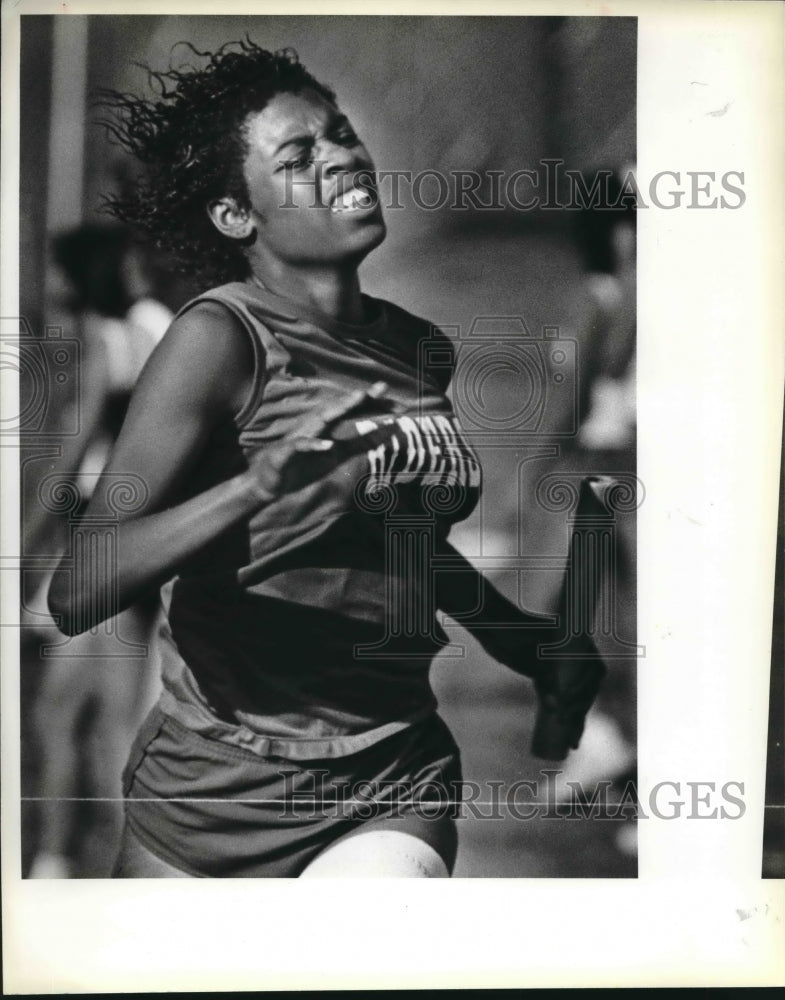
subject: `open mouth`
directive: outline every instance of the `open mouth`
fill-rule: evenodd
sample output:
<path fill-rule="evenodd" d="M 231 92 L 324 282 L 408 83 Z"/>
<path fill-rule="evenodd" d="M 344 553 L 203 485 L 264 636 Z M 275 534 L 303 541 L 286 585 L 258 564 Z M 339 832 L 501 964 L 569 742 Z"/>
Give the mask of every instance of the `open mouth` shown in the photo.
<path fill-rule="evenodd" d="M 337 195 L 330 205 L 330 211 L 336 214 L 340 214 L 366 211 L 376 206 L 376 200 L 373 194 L 365 188 L 353 186 Z"/>

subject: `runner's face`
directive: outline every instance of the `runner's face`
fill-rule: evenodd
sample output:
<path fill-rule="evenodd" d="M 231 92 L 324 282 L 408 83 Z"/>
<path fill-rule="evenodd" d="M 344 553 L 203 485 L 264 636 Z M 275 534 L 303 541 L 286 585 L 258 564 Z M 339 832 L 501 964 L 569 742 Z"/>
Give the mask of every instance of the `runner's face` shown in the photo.
<path fill-rule="evenodd" d="M 383 241 L 386 232 L 379 201 L 372 159 L 348 121 L 334 105 L 310 89 L 299 93 L 276 94 L 262 111 L 249 116 L 246 122 L 247 153 L 244 170 L 257 238 L 268 252 L 285 263 L 310 265 L 358 262 Z"/>

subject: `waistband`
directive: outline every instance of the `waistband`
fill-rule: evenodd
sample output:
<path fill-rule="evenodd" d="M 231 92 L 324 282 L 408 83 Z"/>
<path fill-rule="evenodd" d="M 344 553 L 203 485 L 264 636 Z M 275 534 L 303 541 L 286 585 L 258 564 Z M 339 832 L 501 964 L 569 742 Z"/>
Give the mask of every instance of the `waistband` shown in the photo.
<path fill-rule="evenodd" d="M 370 730 L 358 733 L 324 738 L 308 738 L 286 739 L 264 736 L 242 725 L 235 725 L 222 721 L 195 704 L 185 703 L 175 698 L 165 687 L 157 703 L 161 711 L 187 729 L 202 736 L 261 757 L 278 756 L 294 760 L 306 760 L 349 756 L 402 731 L 436 714 L 436 705 L 428 705 L 404 719 L 396 720 Z"/>

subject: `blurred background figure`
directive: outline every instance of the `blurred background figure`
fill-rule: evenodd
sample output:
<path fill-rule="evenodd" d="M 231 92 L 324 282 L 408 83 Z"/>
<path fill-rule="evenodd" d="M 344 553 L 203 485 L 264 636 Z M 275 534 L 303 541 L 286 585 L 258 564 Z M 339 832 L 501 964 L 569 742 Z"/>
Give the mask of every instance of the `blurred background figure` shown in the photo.
<path fill-rule="evenodd" d="M 155 615 L 151 606 L 135 606 L 120 614 L 109 628 L 99 627 L 62 643 L 43 660 L 33 712 L 34 735 L 39 759 L 40 839 L 29 875 L 41 878 L 68 877 L 85 873 L 108 876 L 121 828 L 120 776 L 133 734 L 155 698 L 155 671 L 143 653 Z M 62 453 L 54 468 L 59 479 L 73 482 L 79 493 L 79 508 L 71 517 L 79 517 L 121 427 L 130 394 L 144 364 L 171 321 L 172 313 L 152 296 L 152 280 L 141 253 L 122 227 L 90 223 L 69 231 L 55 239 L 52 253 L 60 274 L 61 305 L 74 316 L 74 330 L 81 345 L 81 392 L 73 404 L 79 407 L 79 434 L 63 438 Z M 41 504 L 27 507 L 25 547 L 28 553 L 56 551 L 66 545 L 67 518 L 52 515 Z M 44 643 L 56 643 L 58 635 L 46 613 L 47 574 L 26 610 L 26 624 Z M 138 645 L 135 658 L 130 645 Z"/>
<path fill-rule="evenodd" d="M 577 239 L 586 271 L 585 283 L 590 302 L 587 328 L 589 333 L 581 387 L 584 417 L 581 423 L 578 439 L 583 448 L 593 451 L 626 451 L 634 448 L 636 408 L 635 381 L 636 287 L 636 209 L 632 195 L 623 195 L 624 178 L 632 175 L 632 168 L 615 169 L 609 172 L 606 167 L 607 195 L 597 207 L 584 207 L 577 215 Z"/>
<path fill-rule="evenodd" d="M 604 179 L 598 201 L 583 207 L 575 215 L 575 239 L 584 267 L 585 318 L 581 337 L 578 402 L 579 424 L 572 460 L 568 448 L 564 457 L 590 472 L 635 473 L 636 463 L 636 396 L 635 373 L 636 308 L 636 198 L 629 185 L 634 176 L 632 166 L 599 167 L 587 173 Z M 579 751 L 568 761 L 560 782 L 579 781 L 587 793 L 601 781 L 614 781 L 618 793 L 636 781 L 636 695 L 634 659 L 609 660 L 609 672 L 590 725 Z M 615 562 L 612 600 L 617 634 L 631 640 L 636 634 L 636 538 L 634 514 L 615 518 Z M 635 854 L 637 847 L 634 823 L 627 822 L 617 830 L 617 847 L 626 853 Z M 604 600 L 609 599 L 610 580 L 606 579 Z"/>

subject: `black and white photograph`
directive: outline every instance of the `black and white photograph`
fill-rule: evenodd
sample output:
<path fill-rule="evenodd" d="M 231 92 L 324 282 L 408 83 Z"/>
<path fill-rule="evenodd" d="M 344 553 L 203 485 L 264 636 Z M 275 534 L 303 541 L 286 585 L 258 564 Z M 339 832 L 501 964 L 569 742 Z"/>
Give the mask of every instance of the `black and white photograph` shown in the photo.
<path fill-rule="evenodd" d="M 782 5 L 687 4 L 697 22 L 641 4 L 505 10 L 285 12 L 263 4 L 227 9 L 22 5 L 5 19 L 3 114 L 15 117 L 4 154 L 3 359 L 4 877 L 17 992 L 252 989 L 385 985 L 368 957 L 353 974 L 315 971 L 338 927 L 317 930 L 314 957 L 292 971 L 280 930 L 234 964 L 233 918 L 258 912 L 261 937 L 287 907 L 337 908 L 372 938 L 415 908 L 420 929 L 438 904 L 467 980 L 442 946 L 389 974 L 389 985 L 771 985 L 784 973 L 772 943 L 785 918 L 785 818 L 781 560 L 774 588 L 783 384 L 781 273 L 782 142 L 773 138 L 784 75 L 770 32 L 783 21 Z M 194 948 L 193 964 L 155 940 L 143 963 L 120 957 L 123 930 L 153 939 L 171 898 L 180 950 L 189 922 L 231 903 L 220 950 Z M 82 914 L 92 928 L 89 970 L 61 945 L 34 974 L 25 962 L 43 943 L 25 937 L 38 914 Z M 607 918 L 627 959 L 619 976 L 599 942 Z M 498 954 L 477 956 L 479 937 L 499 931 Z M 677 944 L 680 924 L 694 927 L 693 959 Z M 676 899 L 668 887 L 680 878 L 706 888 Z M 547 957 L 558 944 L 575 956 L 562 972 Z M 518 954 L 505 912 L 527 930 Z M 650 922 L 664 943 L 640 940 Z M 709 32 L 707 8 L 726 11 Z"/>
<path fill-rule="evenodd" d="M 23 214 L 25 316 L 36 300 L 51 335 L 35 347 L 65 355 L 63 391 L 36 414 L 37 436 L 23 449 L 26 557 L 35 562 L 24 593 L 25 763 L 23 862 L 27 877 L 300 877 L 369 875 L 415 877 L 635 877 L 635 506 L 635 186 L 636 23 L 634 18 L 213 18 L 97 17 L 22 19 L 22 74 L 79 62 L 87 71 L 46 93 L 50 127 L 23 90 L 23 117 L 47 143 L 53 171 L 23 170 L 23 198 L 48 210 Z M 467 72 L 459 52 L 494 73 Z"/>

